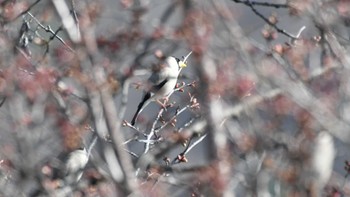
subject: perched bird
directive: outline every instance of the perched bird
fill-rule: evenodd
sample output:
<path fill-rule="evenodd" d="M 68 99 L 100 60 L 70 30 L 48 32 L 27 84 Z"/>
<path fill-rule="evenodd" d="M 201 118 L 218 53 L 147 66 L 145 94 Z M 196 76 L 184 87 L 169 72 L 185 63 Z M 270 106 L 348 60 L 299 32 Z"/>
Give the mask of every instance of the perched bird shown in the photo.
<path fill-rule="evenodd" d="M 68 158 L 65 164 L 65 179 L 67 184 L 74 184 L 78 182 L 81 178 L 83 174 L 85 168 L 89 160 L 90 155 L 93 148 L 97 141 L 97 137 L 96 135 L 92 138 L 87 150 L 85 147 L 72 151 L 68 156 Z"/>
<path fill-rule="evenodd" d="M 82 148 L 75 150 L 69 154 L 64 166 L 65 170 L 64 185 L 61 187 L 54 191 L 52 196 L 73 196 L 73 192 L 74 188 L 82 176 L 85 168 L 89 160 L 89 156 L 88 152 L 85 148 Z"/>
<path fill-rule="evenodd" d="M 148 80 L 149 83 L 151 84 L 149 89 L 144 95 L 131 122 L 132 125 L 134 125 L 138 116 L 147 105 L 152 102 L 162 98 L 168 95 L 172 92 L 176 85 L 178 76 L 182 68 L 186 67 L 186 63 L 187 58 L 191 55 L 192 51 L 182 60 L 175 57 L 170 56 L 165 59 L 165 64 L 157 71 L 152 73 Z"/>
<path fill-rule="evenodd" d="M 82 176 L 83 174 L 84 169 L 87 164 L 89 159 L 87 151 L 84 147 L 83 149 L 79 149 L 74 151 L 69 154 L 68 159 L 66 163 L 66 174 L 65 179 L 67 182 L 67 184 L 73 184 L 78 182 Z"/>

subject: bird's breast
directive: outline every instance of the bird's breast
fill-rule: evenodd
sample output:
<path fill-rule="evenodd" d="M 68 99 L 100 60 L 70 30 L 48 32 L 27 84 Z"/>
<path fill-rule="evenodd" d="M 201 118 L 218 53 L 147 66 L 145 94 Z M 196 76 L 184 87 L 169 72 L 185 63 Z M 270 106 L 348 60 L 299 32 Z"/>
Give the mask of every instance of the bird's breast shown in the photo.
<path fill-rule="evenodd" d="M 158 90 L 160 91 L 157 91 L 156 96 L 162 97 L 166 96 L 172 92 L 176 85 L 177 79 L 175 78 L 170 78 L 165 85 Z"/>

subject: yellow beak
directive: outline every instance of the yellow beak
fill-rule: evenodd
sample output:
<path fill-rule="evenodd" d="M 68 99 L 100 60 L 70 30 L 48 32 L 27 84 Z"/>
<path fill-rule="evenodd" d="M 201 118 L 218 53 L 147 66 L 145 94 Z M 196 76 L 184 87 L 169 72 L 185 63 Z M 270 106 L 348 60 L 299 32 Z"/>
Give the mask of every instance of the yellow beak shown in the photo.
<path fill-rule="evenodd" d="M 185 68 L 187 65 L 182 61 L 180 61 L 179 64 L 180 68 Z"/>

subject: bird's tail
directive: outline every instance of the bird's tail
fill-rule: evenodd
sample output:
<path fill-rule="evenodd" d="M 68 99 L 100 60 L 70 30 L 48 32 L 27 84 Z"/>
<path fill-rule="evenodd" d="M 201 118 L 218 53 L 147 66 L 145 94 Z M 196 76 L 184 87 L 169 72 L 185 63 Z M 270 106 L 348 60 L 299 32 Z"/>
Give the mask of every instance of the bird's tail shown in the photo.
<path fill-rule="evenodd" d="M 131 125 L 135 125 L 136 120 L 140 112 L 141 112 L 144 105 L 147 100 L 151 97 L 151 93 L 149 92 L 147 92 L 144 96 L 142 100 L 138 106 L 136 113 L 135 113 L 133 118 L 131 122 Z"/>

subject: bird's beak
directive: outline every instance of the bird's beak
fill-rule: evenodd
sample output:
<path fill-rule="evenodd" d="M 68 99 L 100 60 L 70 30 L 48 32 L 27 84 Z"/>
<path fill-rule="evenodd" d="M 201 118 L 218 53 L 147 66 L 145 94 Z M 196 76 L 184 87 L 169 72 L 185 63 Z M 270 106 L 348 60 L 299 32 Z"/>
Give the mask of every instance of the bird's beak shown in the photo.
<path fill-rule="evenodd" d="M 185 63 L 182 61 L 179 62 L 179 67 L 181 68 L 185 68 L 187 66 L 186 63 Z"/>
<path fill-rule="evenodd" d="M 179 64 L 180 68 L 184 68 L 187 67 L 187 63 L 186 65 L 187 61 L 187 60 L 192 53 L 192 51 L 191 51 L 184 57 L 183 58 L 183 62 L 182 60 Z"/>

